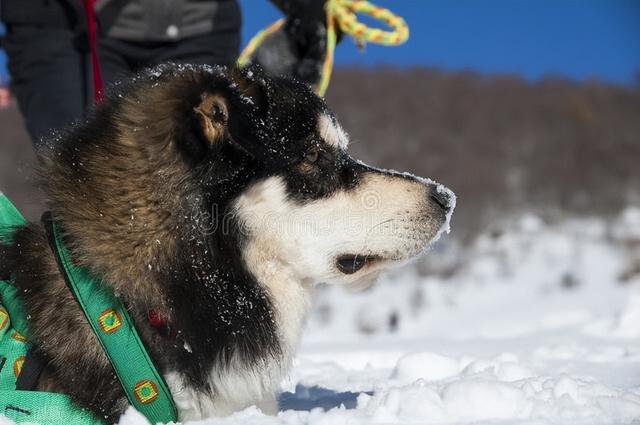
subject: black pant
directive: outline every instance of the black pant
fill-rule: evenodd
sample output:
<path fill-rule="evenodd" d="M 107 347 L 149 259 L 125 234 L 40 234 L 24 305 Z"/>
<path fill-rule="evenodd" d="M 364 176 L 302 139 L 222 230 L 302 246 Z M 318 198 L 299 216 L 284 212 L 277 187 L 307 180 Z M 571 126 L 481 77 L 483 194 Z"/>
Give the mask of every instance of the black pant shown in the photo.
<path fill-rule="evenodd" d="M 87 106 L 92 104 L 92 85 L 85 36 L 70 28 L 17 24 L 8 26 L 4 45 L 9 59 L 8 66 L 11 77 L 12 89 L 24 118 L 26 126 L 36 149 L 52 131 L 63 127 L 82 117 Z M 231 65 L 238 55 L 240 44 L 240 27 L 236 29 L 210 33 L 174 42 L 132 42 L 103 38 L 99 40 L 98 51 L 104 81 L 107 85 L 136 71 L 140 68 L 170 61 L 182 63 Z"/>
<path fill-rule="evenodd" d="M 98 51 L 103 80 L 107 89 L 109 85 L 136 72 L 142 68 L 168 62 L 198 64 L 221 65 L 228 66 L 233 65 L 239 53 L 240 43 L 239 27 L 236 31 L 230 31 L 211 33 L 186 39 L 176 42 L 136 42 L 107 38 L 100 39 Z"/>
<path fill-rule="evenodd" d="M 86 56 L 80 43 L 82 42 L 75 31 L 62 27 L 46 27 L 39 25 L 17 24 L 8 26 L 3 44 L 8 57 L 8 67 L 11 78 L 11 89 L 17 100 L 27 128 L 36 147 L 43 137 L 49 134 L 51 130 L 65 126 L 82 116 L 90 95 Z"/>

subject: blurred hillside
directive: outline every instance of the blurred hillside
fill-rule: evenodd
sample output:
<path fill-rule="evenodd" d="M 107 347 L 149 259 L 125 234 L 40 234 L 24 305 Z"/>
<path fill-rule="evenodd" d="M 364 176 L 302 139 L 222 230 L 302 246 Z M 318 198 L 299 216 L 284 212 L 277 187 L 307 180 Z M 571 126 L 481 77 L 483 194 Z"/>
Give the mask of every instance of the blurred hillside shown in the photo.
<path fill-rule="evenodd" d="M 527 210 L 549 219 L 559 218 L 563 215 L 608 215 L 617 213 L 625 204 L 640 204 L 640 86 L 625 88 L 594 82 L 583 84 L 549 78 L 533 85 L 517 77 L 485 77 L 472 73 L 447 73 L 421 68 L 406 70 L 379 68 L 374 72 L 357 69 L 342 69 L 337 72 L 328 95 L 328 102 L 352 137 L 351 152 L 365 161 L 382 167 L 408 171 L 440 181 L 454 190 L 458 196 L 458 206 L 454 215 L 454 233 L 459 236 L 471 236 L 481 227 Z"/>
<path fill-rule="evenodd" d="M 453 189 L 459 196 L 458 208 L 454 217 L 454 233 L 459 237 L 474 235 L 480 228 L 507 217 L 529 210 L 551 220 L 568 215 L 609 215 L 618 213 L 626 204 L 640 204 L 640 87 L 628 88 L 593 82 L 581 84 L 559 79 L 547 79 L 533 85 L 515 77 L 486 77 L 470 73 L 448 73 L 422 68 L 403 70 L 389 68 L 367 69 L 342 69 L 336 70 L 328 96 L 328 102 L 352 137 L 351 151 L 356 156 L 374 165 L 408 171 L 440 181 Z M 0 112 L 0 189 L 8 194 L 30 219 L 37 219 L 44 207 L 30 175 L 34 159 L 17 110 L 13 109 Z"/>
<path fill-rule="evenodd" d="M 30 219 L 38 219 L 44 209 L 41 192 L 35 186 L 33 169 L 35 164 L 35 157 L 33 153 L 31 142 L 24 128 L 21 116 L 14 101 L 12 107 L 0 111 L 0 190 L 8 195 L 26 217 Z"/>

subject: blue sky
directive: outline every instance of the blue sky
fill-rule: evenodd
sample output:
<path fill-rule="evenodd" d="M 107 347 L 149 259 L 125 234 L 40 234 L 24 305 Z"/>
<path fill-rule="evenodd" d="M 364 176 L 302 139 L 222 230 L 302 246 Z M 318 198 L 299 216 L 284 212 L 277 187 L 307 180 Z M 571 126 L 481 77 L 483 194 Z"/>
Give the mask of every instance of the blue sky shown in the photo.
<path fill-rule="evenodd" d="M 336 52 L 336 65 L 350 65 L 373 66 L 379 64 L 391 64 L 401 66 L 425 65 L 451 70 L 472 69 L 486 74 L 505 73 L 517 74 L 534 81 L 549 73 L 577 80 L 595 78 L 621 84 L 634 84 L 640 73 L 640 0 L 376 0 L 377 4 L 391 9 L 405 18 L 410 26 L 411 37 L 405 45 L 391 48 L 368 45 L 364 53 L 358 51 L 350 39 L 345 39 Z M 245 42 L 258 30 L 279 17 L 278 11 L 266 0 L 240 0 L 244 15 L 243 38 Z"/>
<path fill-rule="evenodd" d="M 367 46 L 366 53 L 360 53 L 348 38 L 339 47 L 336 54 L 337 65 L 352 64 L 364 65 L 391 64 L 403 66 L 419 65 L 434 66 L 449 70 L 472 69 L 485 73 L 513 73 L 521 75 L 530 80 L 535 80 L 547 74 L 555 74 L 578 80 L 595 77 L 608 81 L 626 84 L 633 83 L 640 70 L 640 0 L 376 0 L 376 4 L 390 9 L 405 18 L 410 27 L 411 37 L 405 45 L 398 47 Z M 265 0 L 242 0 L 245 24 L 243 35 L 246 42 L 255 29 L 278 17 L 278 12 Z"/>

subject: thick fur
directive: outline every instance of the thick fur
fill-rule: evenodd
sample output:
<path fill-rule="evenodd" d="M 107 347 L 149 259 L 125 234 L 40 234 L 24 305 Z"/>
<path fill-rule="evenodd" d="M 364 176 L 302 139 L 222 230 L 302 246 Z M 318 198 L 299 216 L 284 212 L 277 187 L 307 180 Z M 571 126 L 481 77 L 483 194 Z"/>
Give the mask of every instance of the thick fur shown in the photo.
<path fill-rule="evenodd" d="M 267 78 L 256 68 L 237 72 L 205 67 L 165 66 L 147 72 L 114 90 L 86 121 L 53 138 L 41 161 L 41 175 L 53 216 L 63 228 L 65 241 L 75 262 L 102 277 L 127 306 L 148 349 L 169 384 L 183 420 L 227 414 L 255 403 L 267 411 L 275 410 L 275 393 L 294 353 L 309 302 L 309 285 L 321 281 L 356 285 L 368 282 L 383 270 L 414 257 L 439 235 L 452 208 L 451 193 L 429 182 L 410 176 L 371 168 L 350 158 L 346 152 L 348 138 L 324 103 L 304 85 L 288 79 Z M 14 272 L 29 316 L 30 335 L 47 364 L 38 389 L 69 394 L 76 403 L 115 423 L 128 404 L 103 351 L 59 273 L 41 225 L 34 223 L 15 231 L 13 246 L 3 246 L 0 275 Z M 365 265 L 348 272 L 335 265 L 345 255 L 365 256 Z M 166 328 L 153 328 L 146 319 L 149 309 L 157 312 L 166 320 Z"/>

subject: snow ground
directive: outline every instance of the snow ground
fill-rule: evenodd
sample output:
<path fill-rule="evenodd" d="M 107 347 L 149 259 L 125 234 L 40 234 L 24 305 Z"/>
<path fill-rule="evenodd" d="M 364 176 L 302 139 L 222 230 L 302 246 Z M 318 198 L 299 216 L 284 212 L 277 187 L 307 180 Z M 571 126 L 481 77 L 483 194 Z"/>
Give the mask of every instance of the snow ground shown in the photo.
<path fill-rule="evenodd" d="M 283 383 L 279 415 L 270 417 L 251 407 L 230 417 L 196 422 L 203 425 L 445 424 L 548 424 L 579 425 L 640 424 L 640 278 L 619 279 L 640 257 L 640 209 L 629 209 L 613 224 L 595 219 L 572 220 L 550 227 L 534 216 L 526 216 L 512 223 L 503 232 L 480 236 L 472 245 L 460 248 L 445 240 L 430 253 L 430 264 L 440 264 L 444 277 L 420 276 L 413 265 L 393 273 L 365 292 L 354 293 L 336 286 L 320 290 L 290 379 Z M 141 425 L 147 422 L 132 409 L 121 419 L 121 425 Z"/>
<path fill-rule="evenodd" d="M 640 279 L 621 282 L 620 277 L 640 256 L 640 211 L 631 209 L 610 226 L 599 220 L 575 220 L 550 228 L 533 216 L 524 217 L 500 235 L 482 236 L 464 251 L 469 255 L 462 268 L 447 279 L 419 277 L 411 267 L 388 277 L 366 293 L 346 295 L 339 287 L 321 293 L 291 379 L 283 389 L 295 392 L 282 399 L 282 411 L 277 418 L 269 418 L 252 409 L 207 424 L 368 424 L 373 423 L 408 424 L 496 424 L 640 424 Z M 286 409 L 338 406 L 341 400 L 345 406 L 328 410 L 294 411 Z M 444 263 L 454 255 L 442 249 L 431 254 Z"/>
<path fill-rule="evenodd" d="M 448 277 L 420 277 L 412 265 L 388 276 L 367 291 L 356 293 L 335 286 L 320 290 L 290 379 L 282 384 L 281 411 L 276 417 L 264 415 L 254 407 L 227 418 L 199 422 L 208 425 L 262 424 L 311 425 L 368 424 L 598 424 L 640 424 L 640 279 L 621 282 L 620 277 L 640 256 L 640 209 L 629 209 L 613 224 L 595 219 L 572 220 L 550 227 L 534 216 L 521 217 L 499 235 L 484 235 L 462 250 L 444 240 L 430 255 L 430 262 L 451 267 Z M 121 425 L 139 424 L 126 416 Z"/>

